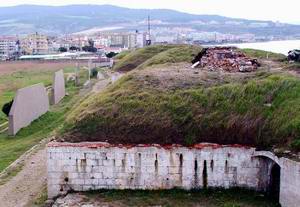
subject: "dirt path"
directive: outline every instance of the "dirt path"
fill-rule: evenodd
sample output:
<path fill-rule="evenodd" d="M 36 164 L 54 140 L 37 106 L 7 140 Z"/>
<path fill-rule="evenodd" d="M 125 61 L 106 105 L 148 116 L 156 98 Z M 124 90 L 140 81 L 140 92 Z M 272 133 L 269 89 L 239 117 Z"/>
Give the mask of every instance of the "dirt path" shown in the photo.
<path fill-rule="evenodd" d="M 6 183 L 0 187 L 0 207 L 21 207 L 25 206 L 40 193 L 41 189 L 46 185 L 46 149 L 44 148 L 33 154 L 26 160 L 22 169 L 16 176 L 11 179 Z"/>
<path fill-rule="evenodd" d="M 101 92 L 103 90 L 111 83 L 113 83 L 120 79 L 123 75 L 123 74 L 115 72 L 113 73 L 109 73 L 107 74 L 109 77 L 105 79 L 100 80 L 93 86 L 93 90 L 91 91 L 98 93 L 96 92 Z"/>

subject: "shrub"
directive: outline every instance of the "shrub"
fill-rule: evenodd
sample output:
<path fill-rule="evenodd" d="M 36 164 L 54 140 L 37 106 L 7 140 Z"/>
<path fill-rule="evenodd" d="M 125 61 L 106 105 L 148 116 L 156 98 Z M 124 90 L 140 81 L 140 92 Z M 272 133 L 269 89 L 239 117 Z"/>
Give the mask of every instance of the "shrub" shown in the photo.
<path fill-rule="evenodd" d="M 5 114 L 7 115 L 5 116 L 9 116 L 10 110 L 13 104 L 13 101 L 15 100 L 13 100 L 9 102 L 4 104 L 2 108 L 2 112 Z"/>

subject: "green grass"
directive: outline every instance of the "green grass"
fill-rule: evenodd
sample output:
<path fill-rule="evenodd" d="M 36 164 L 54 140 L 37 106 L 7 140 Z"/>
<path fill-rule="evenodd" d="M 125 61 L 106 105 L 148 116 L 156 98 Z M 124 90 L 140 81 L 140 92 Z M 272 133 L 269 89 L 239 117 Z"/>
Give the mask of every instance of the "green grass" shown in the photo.
<path fill-rule="evenodd" d="M 299 73 L 300 71 L 300 63 L 299 62 L 296 62 L 292 63 L 286 63 L 283 68 L 287 70 L 295 71 L 295 72 Z"/>
<path fill-rule="evenodd" d="M 146 61 L 158 54 L 168 50 L 174 48 L 178 47 L 178 45 L 158 45 L 154 46 L 151 46 L 139 49 L 136 50 L 131 52 L 118 61 L 114 67 L 114 70 L 119 71 L 128 71 L 132 70 L 136 68 L 140 65 L 144 63 Z"/>
<path fill-rule="evenodd" d="M 71 113 L 65 126 L 66 138 L 70 134 L 75 134 L 85 138 L 87 133 L 90 140 L 97 140 L 108 139 L 112 142 L 145 143 L 155 143 L 162 144 L 177 143 L 189 145 L 199 142 L 212 142 L 224 144 L 244 144 L 266 149 L 276 146 L 282 148 L 300 151 L 300 79 L 284 75 L 260 75 L 244 82 L 234 82 L 213 86 L 197 86 L 193 88 L 172 90 L 155 88 L 150 85 L 145 85 L 143 80 L 136 79 L 134 72 L 122 78 L 118 83 L 104 92 L 87 99 Z"/>
<path fill-rule="evenodd" d="M 120 203 L 124 206 L 152 206 L 175 207 L 201 206 L 212 207 L 279 207 L 279 204 L 275 203 L 270 199 L 258 193 L 252 191 L 240 189 L 235 189 L 225 190 L 221 189 L 201 190 L 194 190 L 190 191 L 178 190 L 145 191 L 122 190 L 116 191 L 112 191 L 106 190 L 84 193 L 88 198 L 89 202 L 104 202 L 113 206 Z"/>
<path fill-rule="evenodd" d="M 119 60 L 123 59 L 123 58 L 131 52 L 131 50 L 127 50 L 123 51 L 114 57 L 113 59 L 118 61 Z"/>
<path fill-rule="evenodd" d="M 9 172 L 5 172 L 7 173 L 1 177 L 0 182 L 0 186 L 3 185 L 12 178 L 14 177 L 22 170 L 23 166 L 21 163 L 20 165 L 15 166 L 17 167 L 12 167 L 14 168 L 7 171 Z"/>
<path fill-rule="evenodd" d="M 199 54 L 200 51 L 201 53 L 202 48 L 197 46 L 181 45 L 177 46 L 177 47 L 169 49 L 154 56 L 146 61 L 142 64 L 137 67 L 137 69 L 142 69 L 150 66 L 163 64 L 170 63 L 174 63 L 187 62 L 191 63 L 195 56 Z"/>
<path fill-rule="evenodd" d="M 47 186 L 45 186 L 35 198 L 30 202 L 28 202 L 30 203 L 25 206 L 27 207 L 45 207 L 45 202 L 46 202 L 48 198 L 47 191 Z"/>
<path fill-rule="evenodd" d="M 46 87 L 52 85 L 53 79 L 54 71 L 48 70 L 34 70 L 30 71 L 21 71 L 10 74 L 7 74 L 0 77 L 0 124 L 8 120 L 7 119 L 6 115 L 2 112 L 2 106 L 6 103 L 12 100 L 15 95 L 16 91 L 21 88 L 25 87 L 39 83 L 43 83 Z M 87 70 L 85 70 L 81 69 L 79 73 L 80 77 L 80 84 L 83 85 L 84 83 L 88 78 L 88 74 Z M 68 67 L 64 69 L 65 74 L 66 73 L 73 73 L 75 68 L 73 67 Z"/>
<path fill-rule="evenodd" d="M 0 134 L 0 172 L 4 169 L 19 157 L 25 152 L 35 145 L 40 141 L 48 137 L 64 122 L 66 113 L 70 110 L 71 106 L 75 104 L 78 99 L 78 89 L 73 86 L 69 85 L 67 88 L 67 90 L 70 95 L 65 97 L 63 101 L 57 105 L 51 107 L 50 111 L 37 120 L 36 120 L 29 126 L 23 129 L 14 137 L 9 136 L 5 133 Z"/>
<path fill-rule="evenodd" d="M 251 57 L 253 58 L 262 59 L 266 59 L 268 56 L 268 59 L 275 61 L 286 61 L 287 59 L 287 57 L 285 55 L 277 53 L 270 52 L 261 50 L 249 49 L 242 49 L 242 50 L 246 55 Z"/>

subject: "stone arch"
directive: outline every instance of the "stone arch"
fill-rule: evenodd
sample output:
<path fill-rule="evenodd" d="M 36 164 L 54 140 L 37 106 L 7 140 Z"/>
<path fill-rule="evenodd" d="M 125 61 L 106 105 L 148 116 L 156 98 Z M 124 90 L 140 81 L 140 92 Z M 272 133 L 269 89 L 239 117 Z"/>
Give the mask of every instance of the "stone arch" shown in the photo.
<path fill-rule="evenodd" d="M 281 167 L 281 165 L 278 157 L 271 152 L 265 151 L 257 151 L 255 152 L 253 157 L 255 157 L 268 158 L 276 163 Z"/>
<path fill-rule="evenodd" d="M 276 200 L 279 201 L 280 193 L 280 187 L 281 171 L 281 167 L 280 163 L 279 158 L 272 153 L 273 152 L 261 151 L 257 151 L 259 152 L 255 152 L 253 158 L 257 159 L 260 170 L 258 175 L 259 179 L 259 190 L 261 190 L 265 192 L 271 197 Z"/>

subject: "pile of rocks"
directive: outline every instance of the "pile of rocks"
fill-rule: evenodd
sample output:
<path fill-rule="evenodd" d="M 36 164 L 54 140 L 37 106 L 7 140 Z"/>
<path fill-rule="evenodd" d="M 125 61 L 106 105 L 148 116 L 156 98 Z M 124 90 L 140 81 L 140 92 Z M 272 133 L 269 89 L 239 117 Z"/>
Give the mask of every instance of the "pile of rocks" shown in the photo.
<path fill-rule="evenodd" d="M 196 66 L 200 66 L 211 71 L 214 71 L 221 70 L 225 72 L 251 72 L 255 71 L 259 67 L 259 63 L 256 59 L 252 59 L 248 57 L 242 52 L 238 50 L 234 47 L 215 47 L 211 48 L 206 48 L 201 51 L 198 56 L 194 59 L 193 64 L 194 62 L 194 67 Z"/>

